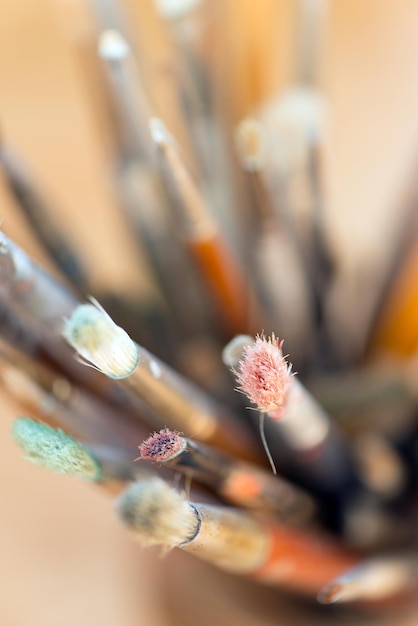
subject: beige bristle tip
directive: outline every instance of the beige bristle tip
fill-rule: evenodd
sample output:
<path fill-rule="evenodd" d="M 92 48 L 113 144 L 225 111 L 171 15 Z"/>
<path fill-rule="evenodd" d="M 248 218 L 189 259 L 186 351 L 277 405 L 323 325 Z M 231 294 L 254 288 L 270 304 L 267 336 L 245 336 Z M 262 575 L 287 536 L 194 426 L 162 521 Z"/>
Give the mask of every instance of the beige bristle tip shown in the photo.
<path fill-rule="evenodd" d="M 166 128 L 164 123 L 161 119 L 156 117 L 152 117 L 149 121 L 149 125 L 151 136 L 154 142 L 158 144 L 162 144 L 167 143 L 171 140 L 171 138 Z"/>
<path fill-rule="evenodd" d="M 127 42 L 121 34 L 116 30 L 105 30 L 101 35 L 99 39 L 99 44 L 98 48 L 99 54 L 102 58 L 112 60 L 119 60 L 127 57 L 130 53 L 130 48 Z"/>
<path fill-rule="evenodd" d="M 109 377 L 118 379 L 130 376 L 137 367 L 140 356 L 138 347 L 124 330 L 116 324 L 98 303 L 78 305 L 70 319 L 66 321 L 63 335 L 68 342 L 76 351 L 81 358 Z"/>
<path fill-rule="evenodd" d="M 139 481 L 130 486 L 118 499 L 116 503 L 117 513 L 122 520 L 132 531 L 138 540 L 144 545 L 161 545 L 169 548 L 178 546 L 190 540 L 196 533 L 199 523 L 195 511 L 179 492 L 158 477 L 153 477 L 148 479 Z"/>
<path fill-rule="evenodd" d="M 264 128 L 258 121 L 252 118 L 246 118 L 240 122 L 235 133 L 235 142 L 241 165 L 245 170 L 252 172 L 260 171 L 264 168 L 266 160 L 266 141 Z"/>

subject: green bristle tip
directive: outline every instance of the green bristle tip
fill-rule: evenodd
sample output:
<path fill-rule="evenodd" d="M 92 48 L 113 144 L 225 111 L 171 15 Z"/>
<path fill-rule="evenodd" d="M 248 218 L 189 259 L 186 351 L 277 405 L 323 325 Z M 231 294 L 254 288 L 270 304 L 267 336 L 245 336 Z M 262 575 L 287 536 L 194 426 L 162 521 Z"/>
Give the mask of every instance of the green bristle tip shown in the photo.
<path fill-rule="evenodd" d="M 19 417 L 14 422 L 12 426 L 12 436 L 17 445 L 24 451 L 26 460 L 51 471 L 95 482 L 100 481 L 102 477 L 102 470 L 99 463 L 82 444 L 61 430 L 29 418 Z"/>

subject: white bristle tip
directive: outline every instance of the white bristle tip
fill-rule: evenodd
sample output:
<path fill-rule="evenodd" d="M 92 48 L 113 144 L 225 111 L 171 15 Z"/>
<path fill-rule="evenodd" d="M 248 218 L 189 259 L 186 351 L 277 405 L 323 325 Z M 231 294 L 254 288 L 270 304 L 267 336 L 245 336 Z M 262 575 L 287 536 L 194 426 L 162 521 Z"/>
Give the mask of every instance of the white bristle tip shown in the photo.
<path fill-rule="evenodd" d="M 119 60 L 127 57 L 130 53 L 130 49 L 129 45 L 122 35 L 116 30 L 106 30 L 101 35 L 99 41 L 99 54 L 102 58 L 112 60 Z"/>

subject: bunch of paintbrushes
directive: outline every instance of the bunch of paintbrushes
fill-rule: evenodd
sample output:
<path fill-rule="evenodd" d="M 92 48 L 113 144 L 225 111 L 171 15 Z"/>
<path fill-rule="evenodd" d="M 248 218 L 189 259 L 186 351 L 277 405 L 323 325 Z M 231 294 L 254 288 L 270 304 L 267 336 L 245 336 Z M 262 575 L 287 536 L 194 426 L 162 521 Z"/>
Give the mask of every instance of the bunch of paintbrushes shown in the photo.
<path fill-rule="evenodd" d="M 408 358 L 371 359 L 367 348 L 349 359 L 334 342 L 326 321 L 330 282 L 335 272 L 323 225 L 321 183 L 324 105 L 316 87 L 315 51 L 325 10 L 325 2 L 301 2 L 297 86 L 276 98 L 254 93 L 240 120 L 223 97 L 219 65 L 207 45 L 208 27 L 223 15 L 218 2 L 158 2 L 149 21 L 157 30 L 175 78 L 165 82 L 176 112 L 167 120 L 152 81 L 153 58 L 145 57 L 121 7 L 112 2 L 92 3 L 97 45 L 84 47 L 86 67 L 94 54 L 102 106 L 112 113 L 110 127 L 115 148 L 113 174 L 122 214 L 143 257 L 152 289 L 125 301 L 112 291 L 93 292 L 89 276 L 60 227 L 58 212 L 47 203 L 5 141 L 1 148 L 0 162 L 5 183 L 57 271 L 52 276 L 2 232 L 0 239 L 0 379 L 2 392 L 11 394 L 23 408 L 13 427 L 13 437 L 28 459 L 44 468 L 93 482 L 117 494 L 117 515 L 141 544 L 188 551 L 222 569 L 326 603 L 356 602 L 368 607 L 410 596 L 418 586 L 418 544 L 416 534 L 418 402 L 416 343 Z M 386 344 L 366 326 L 358 329 L 364 346 Z M 219 35 L 219 47 L 236 53 L 223 30 Z M 386 296 L 378 285 L 370 296 L 376 306 Z M 398 252 L 390 270 L 401 266 Z"/>

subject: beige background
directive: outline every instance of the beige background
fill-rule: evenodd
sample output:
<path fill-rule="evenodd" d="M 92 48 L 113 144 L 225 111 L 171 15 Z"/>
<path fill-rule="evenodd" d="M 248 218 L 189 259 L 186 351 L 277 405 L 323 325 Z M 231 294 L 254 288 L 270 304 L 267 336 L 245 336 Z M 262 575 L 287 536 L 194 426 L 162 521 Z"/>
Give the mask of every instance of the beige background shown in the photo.
<path fill-rule="evenodd" d="M 0 625 L 5 626 L 91 626 L 118 626 L 180 624 L 214 624 L 207 607 L 219 603 L 224 617 L 217 624 L 296 624 L 293 608 L 282 613 L 279 601 L 265 589 L 252 593 L 253 586 L 245 584 L 242 591 L 234 580 L 229 596 L 222 575 L 210 584 L 211 569 L 191 562 L 190 557 L 172 557 L 162 563 L 153 552 L 140 552 L 114 518 L 111 501 L 90 487 L 33 468 L 24 463 L 9 438 L 10 421 L 19 410 L 2 397 L 2 419 L 0 423 L 0 475 L 2 504 L 0 519 Z M 415 166 L 418 143 L 418 79 L 416 70 L 418 5 L 412 0 L 350 0 L 333 0 L 324 48 L 323 82 L 332 114 L 330 144 L 326 160 L 328 226 L 345 280 L 344 287 L 357 286 L 360 272 L 367 290 L 367 279 L 385 262 L 381 242 L 392 227 L 404 189 Z M 69 0 L 4 0 L 0 5 L 0 121 L 2 134 L 26 159 L 40 183 L 62 210 L 58 216 L 89 266 L 94 266 L 95 285 L 110 284 L 120 291 L 148 289 L 147 279 L 138 271 L 126 273 L 126 265 L 138 261 L 117 214 L 109 180 L 109 138 L 99 133 L 106 116 L 95 105 L 81 72 L 75 45 L 86 27 L 77 20 L 81 8 Z M 5 191 L 0 186 L 0 213 L 4 231 L 39 256 Z M 277 3 L 278 28 L 286 34 L 285 24 L 292 25 L 288 2 Z M 188 595 L 192 606 L 184 619 L 176 607 L 177 596 L 183 604 Z M 290 79 L 284 63 L 280 74 L 283 88 Z M 148 9 L 148 1 L 136 0 L 136 12 Z M 343 334 L 351 319 L 340 319 L 339 332 Z M 393 618 L 378 617 L 378 624 L 394 624 Z M 416 624 L 416 616 L 406 615 L 403 624 Z M 305 612 L 298 623 L 315 623 Z M 329 623 L 349 623 L 331 615 Z M 342 293 L 336 288 L 336 299 L 341 303 Z M 89 246 L 83 246 L 83 237 L 88 236 Z M 266 95 L 273 95 L 274 89 L 268 86 Z M 229 613 L 228 605 L 235 606 L 235 613 Z M 321 625 L 329 622 L 317 616 Z"/>

